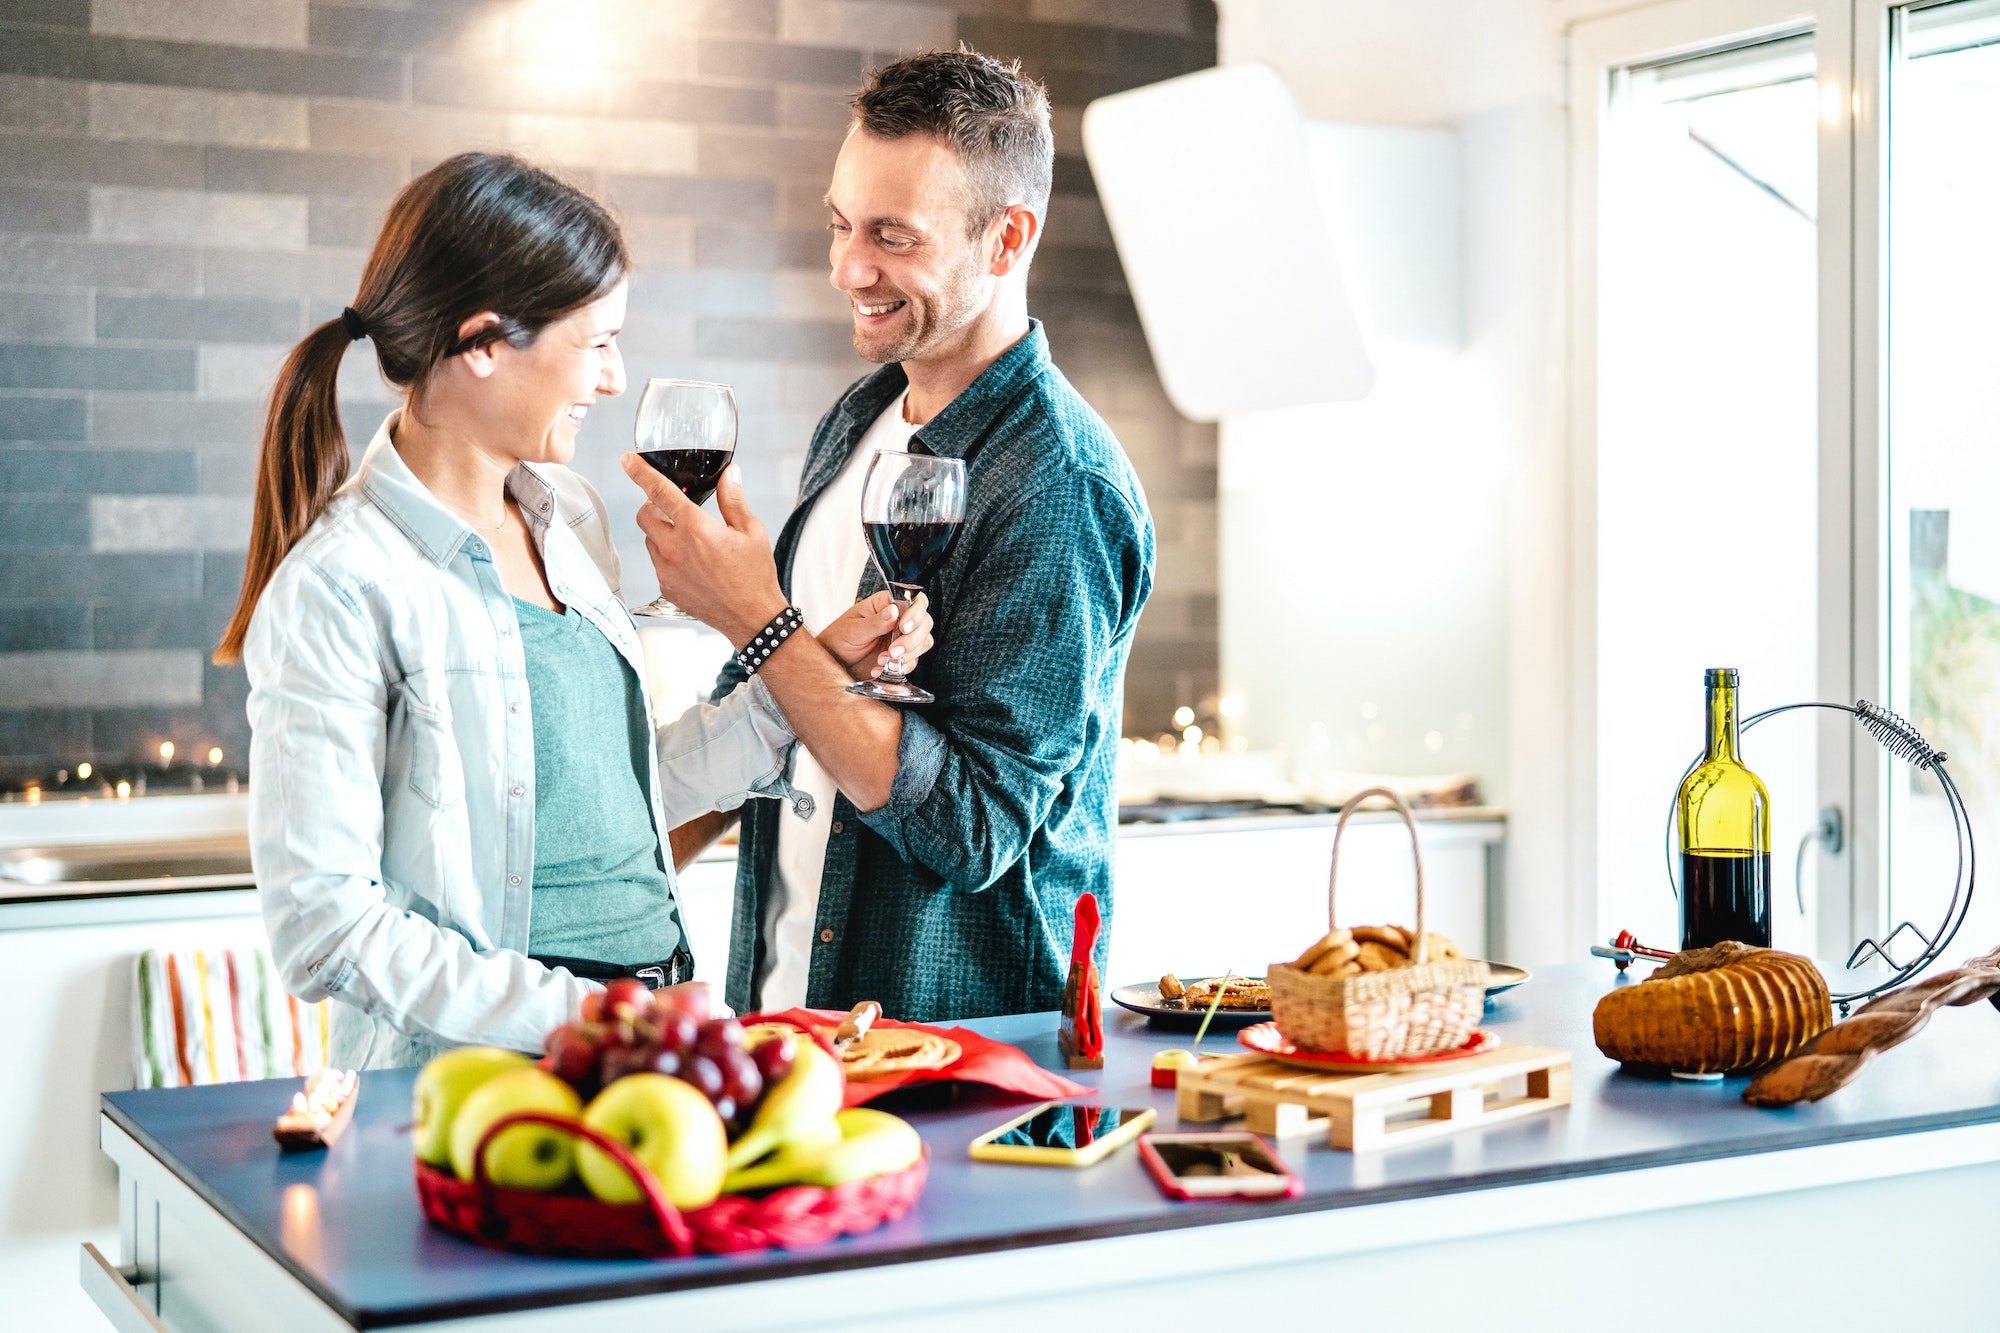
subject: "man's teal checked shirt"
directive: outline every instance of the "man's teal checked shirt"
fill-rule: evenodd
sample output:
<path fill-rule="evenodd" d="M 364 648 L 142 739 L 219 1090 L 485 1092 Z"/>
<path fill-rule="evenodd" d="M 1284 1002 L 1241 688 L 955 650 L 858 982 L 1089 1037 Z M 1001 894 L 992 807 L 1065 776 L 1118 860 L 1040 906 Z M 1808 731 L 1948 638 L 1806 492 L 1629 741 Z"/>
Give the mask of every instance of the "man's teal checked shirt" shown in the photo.
<path fill-rule="evenodd" d="M 938 697 L 930 706 L 904 708 L 898 770 L 888 804 L 864 815 L 839 796 L 821 884 L 807 1001 L 834 1009 L 877 999 L 891 1018 L 928 1021 L 1057 1009 L 1067 970 L 1075 902 L 1084 891 L 1096 892 L 1105 916 L 1099 966 L 1110 934 L 1116 822 L 1115 775 L 1124 672 L 1137 620 L 1151 589 L 1155 537 L 1139 480 L 1111 431 L 1054 366 L 1038 320 L 1028 333 L 911 439 L 910 450 L 964 458 L 968 473 L 968 513 L 944 565 L 928 586 L 937 640 L 913 677 Z M 781 802 L 758 799 L 744 809 L 726 999 L 741 1012 L 752 1010 L 765 965 L 761 931 L 780 819 L 797 817 Z M 806 516 L 873 421 L 907 385 L 901 366 L 888 364 L 851 387 L 815 430 L 798 501 L 776 544 L 779 571 L 789 590 L 791 564 Z M 884 586 L 871 561 L 858 591 L 864 596 Z M 719 680 L 718 697 L 743 680 L 733 664 Z"/>

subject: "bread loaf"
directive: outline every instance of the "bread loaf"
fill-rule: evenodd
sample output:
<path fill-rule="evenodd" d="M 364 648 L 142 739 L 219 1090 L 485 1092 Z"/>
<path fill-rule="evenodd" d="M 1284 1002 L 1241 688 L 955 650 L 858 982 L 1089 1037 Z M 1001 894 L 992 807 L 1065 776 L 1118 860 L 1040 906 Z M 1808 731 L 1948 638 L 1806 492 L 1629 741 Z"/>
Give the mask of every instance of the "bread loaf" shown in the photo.
<path fill-rule="evenodd" d="M 1809 959 L 1775 950 L 1725 942 L 1712 947 L 1678 953 L 1643 982 L 1614 989 L 1600 1000 L 1593 1015 L 1593 1036 L 1603 1054 L 1618 1061 L 1704 1074 L 1757 1068 L 1787 1057 L 1833 1023 L 1829 993 L 1823 977 Z"/>

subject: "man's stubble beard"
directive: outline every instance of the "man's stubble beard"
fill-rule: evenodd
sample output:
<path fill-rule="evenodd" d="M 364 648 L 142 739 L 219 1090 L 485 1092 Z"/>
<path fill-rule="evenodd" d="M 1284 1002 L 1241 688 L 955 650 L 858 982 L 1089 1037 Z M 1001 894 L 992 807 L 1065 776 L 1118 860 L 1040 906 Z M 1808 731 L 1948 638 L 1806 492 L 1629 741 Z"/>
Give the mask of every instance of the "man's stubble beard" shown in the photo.
<path fill-rule="evenodd" d="M 889 344 L 872 346 L 866 343 L 859 325 L 853 331 L 853 347 L 863 359 L 882 365 L 923 359 L 940 351 L 961 335 L 980 313 L 977 295 L 979 276 L 975 255 L 968 250 L 963 263 L 953 273 L 949 281 L 924 298 L 922 304 L 907 291 L 900 296 L 905 301 L 906 323 L 904 332 Z"/>

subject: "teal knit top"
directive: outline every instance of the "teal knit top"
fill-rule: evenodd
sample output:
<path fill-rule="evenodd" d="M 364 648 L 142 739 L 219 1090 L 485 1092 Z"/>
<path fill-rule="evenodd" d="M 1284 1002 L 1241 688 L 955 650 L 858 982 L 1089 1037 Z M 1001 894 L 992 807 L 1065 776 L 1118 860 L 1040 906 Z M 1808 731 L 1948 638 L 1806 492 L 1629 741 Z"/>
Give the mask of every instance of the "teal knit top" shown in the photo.
<path fill-rule="evenodd" d="M 682 939 L 673 886 L 652 821 L 647 787 L 652 730 L 637 677 L 616 649 L 590 621 L 572 609 L 561 615 L 515 598 L 530 693 L 535 751 L 535 857 L 529 940 L 531 953 L 638 967 L 668 959 Z"/>

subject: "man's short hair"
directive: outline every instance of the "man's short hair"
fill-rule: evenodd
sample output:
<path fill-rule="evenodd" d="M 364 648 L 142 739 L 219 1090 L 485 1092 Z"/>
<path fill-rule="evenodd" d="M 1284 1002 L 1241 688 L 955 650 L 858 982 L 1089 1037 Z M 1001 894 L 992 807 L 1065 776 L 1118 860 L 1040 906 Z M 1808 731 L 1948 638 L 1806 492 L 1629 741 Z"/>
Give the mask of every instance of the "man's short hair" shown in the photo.
<path fill-rule="evenodd" d="M 1022 203 L 1044 218 L 1052 183 L 1054 150 L 1047 93 L 1040 83 L 1023 75 L 1018 61 L 1005 64 L 962 45 L 956 51 L 923 52 L 878 69 L 851 101 L 856 124 L 869 133 L 887 140 L 928 133 L 954 146 L 972 184 L 966 210 L 972 235 L 977 236 L 1007 207 Z"/>

